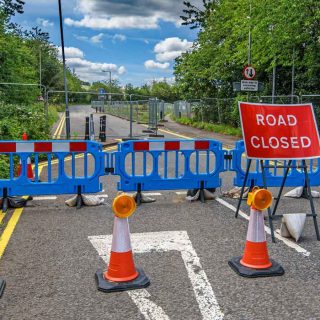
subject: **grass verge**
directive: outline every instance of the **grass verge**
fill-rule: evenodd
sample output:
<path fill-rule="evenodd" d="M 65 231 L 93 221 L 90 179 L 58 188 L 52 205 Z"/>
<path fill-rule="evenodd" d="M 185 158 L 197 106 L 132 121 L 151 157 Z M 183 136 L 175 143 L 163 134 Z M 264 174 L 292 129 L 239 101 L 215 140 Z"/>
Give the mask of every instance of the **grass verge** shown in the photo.
<path fill-rule="evenodd" d="M 231 126 L 223 124 L 219 124 L 195 121 L 191 119 L 183 117 L 181 118 L 176 118 L 173 116 L 171 116 L 171 119 L 179 124 L 191 126 L 195 128 L 201 129 L 206 131 L 218 133 L 228 135 L 239 137 L 242 137 L 242 133 L 241 128 L 235 128 Z"/>

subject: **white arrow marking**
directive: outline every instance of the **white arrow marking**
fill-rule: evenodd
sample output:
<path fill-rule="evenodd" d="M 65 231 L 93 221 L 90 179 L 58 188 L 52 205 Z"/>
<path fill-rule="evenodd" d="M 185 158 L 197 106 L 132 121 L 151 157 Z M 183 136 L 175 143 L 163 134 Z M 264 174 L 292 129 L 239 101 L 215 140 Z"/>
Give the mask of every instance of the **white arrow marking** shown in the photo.
<path fill-rule="evenodd" d="M 202 268 L 199 257 L 194 249 L 186 231 L 165 231 L 163 232 L 139 233 L 131 235 L 133 250 L 136 253 L 160 252 L 173 251 L 180 251 L 184 263 L 196 297 L 203 319 L 208 320 L 214 320 L 223 319 L 223 314 L 219 306 L 212 288 L 209 282 L 206 274 Z M 109 254 L 111 246 L 112 236 L 108 235 L 106 236 L 93 236 L 88 238 L 101 256 L 107 264 L 109 260 Z M 146 314 L 142 309 L 147 308 L 148 311 L 151 307 L 147 306 L 143 303 L 144 308 L 139 308 L 141 304 L 137 304 L 137 299 L 141 302 L 150 302 L 150 300 L 146 299 L 145 292 L 147 290 L 136 290 L 133 300 L 137 305 L 142 313 L 147 319 Z M 163 316 L 167 316 L 163 312 Z M 154 303 L 152 303 L 154 308 Z"/>

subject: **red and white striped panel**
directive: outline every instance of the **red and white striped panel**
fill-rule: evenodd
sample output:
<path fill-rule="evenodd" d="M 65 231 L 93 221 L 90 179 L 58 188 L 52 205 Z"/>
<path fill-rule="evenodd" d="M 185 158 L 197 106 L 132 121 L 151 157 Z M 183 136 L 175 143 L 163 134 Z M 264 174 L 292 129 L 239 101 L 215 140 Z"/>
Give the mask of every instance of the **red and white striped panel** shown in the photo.
<path fill-rule="evenodd" d="M 133 147 L 134 151 L 181 151 L 186 150 L 190 151 L 197 150 L 209 150 L 210 143 L 206 140 L 195 140 L 197 141 L 192 140 L 188 141 L 189 140 L 185 140 L 183 141 L 138 141 L 133 143 Z"/>
<path fill-rule="evenodd" d="M 14 153 L 33 152 L 49 153 L 56 152 L 87 152 L 87 142 L 0 142 L 0 153 L 10 153 L 10 152 Z"/>

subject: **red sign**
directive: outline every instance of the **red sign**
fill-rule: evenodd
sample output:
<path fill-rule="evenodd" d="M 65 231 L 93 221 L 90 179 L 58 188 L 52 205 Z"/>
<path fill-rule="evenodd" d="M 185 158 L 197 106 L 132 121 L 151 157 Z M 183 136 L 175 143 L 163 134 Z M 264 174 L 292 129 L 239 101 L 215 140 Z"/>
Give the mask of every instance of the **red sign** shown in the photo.
<path fill-rule="evenodd" d="M 243 75 L 245 79 L 250 80 L 254 79 L 256 75 L 256 71 L 254 67 L 250 65 L 248 65 L 244 67 L 243 71 Z"/>
<path fill-rule="evenodd" d="M 304 159 L 320 157 L 320 143 L 318 130 L 313 110 L 312 104 L 290 105 L 282 105 L 262 104 L 239 102 L 239 108 L 246 153 L 248 158 L 261 159 Z"/>

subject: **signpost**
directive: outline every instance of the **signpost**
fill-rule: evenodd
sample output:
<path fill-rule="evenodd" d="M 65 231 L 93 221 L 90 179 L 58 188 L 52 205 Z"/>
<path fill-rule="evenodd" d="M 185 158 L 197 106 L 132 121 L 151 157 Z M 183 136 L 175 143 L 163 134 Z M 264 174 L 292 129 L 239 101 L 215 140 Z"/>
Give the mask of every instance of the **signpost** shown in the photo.
<path fill-rule="evenodd" d="M 263 90 L 263 84 L 258 82 L 257 80 L 253 80 L 256 76 L 256 71 L 254 67 L 249 64 L 244 67 L 244 68 L 242 72 L 244 78 L 245 79 L 240 81 L 242 82 L 233 82 L 233 89 L 234 91 L 238 91 L 255 92 Z"/>
<path fill-rule="evenodd" d="M 267 182 L 269 178 L 276 174 L 278 169 L 283 169 L 284 173 L 281 185 L 272 210 L 268 207 L 268 215 L 272 241 L 275 242 L 273 220 L 283 216 L 283 214 L 275 216 L 279 201 L 288 176 L 295 170 L 303 169 L 304 175 L 304 181 L 300 183 L 304 185 L 305 192 L 310 203 L 311 213 L 305 215 L 308 217 L 312 217 L 313 219 L 317 240 L 320 240 L 320 235 L 317 222 L 317 217 L 312 196 L 306 159 L 320 158 L 320 142 L 319 135 L 312 104 L 282 105 L 239 102 L 239 109 L 245 146 L 245 150 L 248 160 L 240 196 L 236 212 L 237 217 L 243 197 L 244 189 L 249 179 L 250 167 L 253 158 L 259 160 L 264 187 L 267 188 Z M 271 165 L 269 161 L 263 160 L 280 160 L 286 160 L 282 162 L 275 162 Z M 255 182 L 251 179 L 251 186 Z"/>
<path fill-rule="evenodd" d="M 320 144 L 319 135 L 313 110 L 312 104 L 290 105 L 274 105 L 239 102 L 239 107 L 243 134 L 247 158 L 254 159 L 304 159 L 320 157 Z"/>
<path fill-rule="evenodd" d="M 256 71 L 254 67 L 250 65 L 248 65 L 244 67 L 243 71 L 243 75 L 246 80 L 250 80 L 254 79 L 256 75 Z"/>
<path fill-rule="evenodd" d="M 258 81 L 252 80 L 241 80 L 241 91 L 258 91 L 259 86 L 258 85 Z"/>
<path fill-rule="evenodd" d="M 100 100 L 105 100 L 106 98 L 106 93 L 105 89 L 99 89 L 99 93 L 98 98 Z"/>

